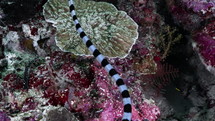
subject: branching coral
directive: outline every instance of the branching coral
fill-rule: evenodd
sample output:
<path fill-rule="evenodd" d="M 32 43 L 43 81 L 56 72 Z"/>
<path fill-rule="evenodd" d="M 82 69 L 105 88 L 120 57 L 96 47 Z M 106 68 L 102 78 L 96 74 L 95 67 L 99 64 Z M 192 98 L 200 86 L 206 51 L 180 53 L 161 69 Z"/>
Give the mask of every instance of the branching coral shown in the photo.
<path fill-rule="evenodd" d="M 138 36 L 137 28 L 138 28 L 137 24 L 123 11 L 119 11 L 111 4 L 103 2 L 99 2 L 80 0 L 75 0 L 77 15 L 79 19 L 80 23 L 95 45 L 104 55 L 111 57 L 123 57 L 127 55 Z M 59 46 L 62 50 L 66 51 L 71 52 L 78 55 L 90 55 L 90 54 L 84 44 L 83 44 L 81 39 L 76 32 L 72 19 L 69 14 L 69 10 L 67 1 L 62 2 L 61 0 L 50 0 L 45 4 L 43 13 L 47 22 L 51 22 L 57 29 L 57 35 L 56 40 L 57 46 Z"/>
<path fill-rule="evenodd" d="M 160 34 L 158 40 L 159 40 L 158 45 L 158 46 L 161 50 L 162 56 L 161 54 L 161 59 L 165 59 L 168 55 L 170 52 L 171 48 L 174 44 L 182 39 L 182 35 L 181 34 L 177 34 L 177 30 L 176 28 L 172 28 L 169 26 L 164 26 L 161 33 Z"/>

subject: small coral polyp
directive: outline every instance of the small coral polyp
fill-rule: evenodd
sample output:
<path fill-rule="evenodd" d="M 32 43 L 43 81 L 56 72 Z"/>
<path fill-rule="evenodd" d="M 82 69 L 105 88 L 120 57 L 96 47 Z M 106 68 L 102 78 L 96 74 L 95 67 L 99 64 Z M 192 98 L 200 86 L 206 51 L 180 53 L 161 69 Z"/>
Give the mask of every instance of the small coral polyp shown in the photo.
<path fill-rule="evenodd" d="M 74 0 L 76 8 L 77 16 L 84 30 L 89 36 L 91 40 L 94 44 L 105 56 L 112 57 L 125 57 L 130 51 L 132 46 L 135 42 L 138 36 L 138 31 L 137 33 L 138 25 L 123 11 L 118 11 L 115 6 L 111 4 L 103 2 L 99 2 L 80 0 Z M 60 49 L 64 51 L 71 52 L 77 55 L 91 55 L 90 53 L 83 43 L 76 31 L 73 22 L 73 20 L 70 15 L 67 1 L 55 0 L 50 0 L 44 5 L 44 9 L 43 13 L 47 22 L 53 23 L 53 26 L 57 28 L 56 41 L 57 45 Z"/>

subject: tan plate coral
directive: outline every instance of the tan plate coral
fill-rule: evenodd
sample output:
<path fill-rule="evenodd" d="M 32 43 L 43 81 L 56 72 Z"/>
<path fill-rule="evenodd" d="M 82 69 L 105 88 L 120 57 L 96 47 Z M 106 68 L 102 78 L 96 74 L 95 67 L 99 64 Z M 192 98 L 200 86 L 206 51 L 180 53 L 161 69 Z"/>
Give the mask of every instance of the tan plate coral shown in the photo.
<path fill-rule="evenodd" d="M 105 56 L 112 57 L 125 57 L 129 52 L 132 46 L 135 42 L 138 37 L 138 31 L 137 33 L 138 25 L 123 11 L 118 11 L 115 6 L 111 4 L 103 2 L 99 2 L 80 0 L 74 0 L 76 11 L 77 16 L 82 27 L 91 40 L 94 44 Z M 53 23 L 53 26 L 57 28 L 56 42 L 58 47 L 64 51 L 71 52 L 77 55 L 91 55 L 87 48 L 82 42 L 82 41 L 75 29 L 75 27 L 73 23 L 72 18 L 70 14 L 67 0 L 49 0 L 44 6 L 43 13 L 45 18 L 47 22 Z"/>

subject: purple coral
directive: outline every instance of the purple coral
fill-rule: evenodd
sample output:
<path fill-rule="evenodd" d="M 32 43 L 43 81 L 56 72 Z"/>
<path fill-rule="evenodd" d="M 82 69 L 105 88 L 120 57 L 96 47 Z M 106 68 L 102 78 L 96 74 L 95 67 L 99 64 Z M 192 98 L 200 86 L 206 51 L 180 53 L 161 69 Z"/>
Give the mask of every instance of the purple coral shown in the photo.
<path fill-rule="evenodd" d="M 187 7 L 188 8 L 192 9 L 194 12 L 202 12 L 204 14 L 208 12 L 212 12 L 215 7 L 215 1 L 213 0 L 182 0 L 183 2 Z"/>
<path fill-rule="evenodd" d="M 10 119 L 5 112 L 0 111 L 0 121 L 10 121 Z"/>
<path fill-rule="evenodd" d="M 175 23 L 181 26 L 185 29 L 189 31 L 193 31 L 201 27 L 201 22 L 203 22 L 207 19 L 209 19 L 214 16 L 215 16 L 215 4 L 214 0 L 183 0 L 177 1 L 179 0 L 174 0 L 172 1 L 167 3 L 168 5 L 169 11 L 172 15 Z"/>
<path fill-rule="evenodd" d="M 211 23 L 207 25 L 199 32 L 194 35 L 194 39 L 197 43 L 197 47 L 198 47 L 200 53 L 204 60 L 207 65 L 211 65 L 211 66 L 215 67 L 215 30 L 214 32 L 215 25 L 215 21 L 212 21 Z"/>
<path fill-rule="evenodd" d="M 199 34 L 197 35 L 195 40 L 199 43 L 198 48 L 199 46 L 199 50 L 202 56 L 203 56 L 206 63 L 207 64 L 214 66 L 215 66 L 215 43 L 214 39 L 211 39 L 213 38 L 205 34 Z"/>

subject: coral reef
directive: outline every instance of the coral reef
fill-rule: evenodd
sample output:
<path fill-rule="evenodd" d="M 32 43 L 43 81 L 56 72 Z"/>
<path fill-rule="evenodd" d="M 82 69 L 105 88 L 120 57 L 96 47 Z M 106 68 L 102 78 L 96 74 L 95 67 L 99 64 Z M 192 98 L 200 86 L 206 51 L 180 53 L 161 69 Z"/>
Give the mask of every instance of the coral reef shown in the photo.
<path fill-rule="evenodd" d="M 192 9 L 193 12 L 204 14 L 211 13 L 214 15 L 215 15 L 214 13 L 215 11 L 214 12 L 215 8 L 215 2 L 212 0 L 206 0 L 208 1 L 204 0 L 182 0 L 182 3 L 185 4 L 188 9 Z"/>
<path fill-rule="evenodd" d="M 1 111 L 0 114 L 0 120 L 3 121 L 10 121 L 10 120 L 6 113 L 5 113 Z"/>
<path fill-rule="evenodd" d="M 21 110 L 27 113 L 28 110 L 32 111 L 39 107 L 46 108 L 40 104 L 46 105 L 50 104 L 55 106 L 59 105 L 64 106 L 69 110 L 73 112 L 78 112 L 81 117 L 85 120 L 117 120 L 122 117 L 122 110 L 123 106 L 121 100 L 120 94 L 117 89 L 117 87 L 111 80 L 108 76 L 105 70 L 100 67 L 97 63 L 90 63 L 90 60 L 83 63 L 76 58 L 71 59 L 71 54 L 67 53 L 59 52 L 54 52 L 50 57 L 46 59 L 45 63 L 38 66 L 36 70 L 32 71 L 29 78 L 29 90 L 25 93 L 17 91 L 23 87 L 22 79 L 17 77 L 15 74 L 10 74 L 5 77 L 2 84 L 9 89 L 15 89 L 16 91 L 12 90 L 8 93 L 6 95 L 10 94 L 12 98 L 10 104 L 13 106 L 9 108 L 15 108 L 18 112 Z M 135 103 L 136 106 L 132 107 L 135 111 L 134 120 L 140 120 L 148 118 L 153 121 L 159 116 L 160 112 L 158 107 L 154 104 L 153 100 L 152 100 L 141 103 Z M 133 84 L 131 86 L 132 96 L 135 101 L 140 102 L 145 98 L 141 90 L 141 87 L 138 81 L 133 80 Z M 21 118 L 34 118 L 31 114 Z M 23 97 L 18 100 L 16 96 L 19 96 Z M 134 89 L 139 85 L 139 90 Z M 39 102 L 43 99 L 48 100 L 46 101 Z M 40 94 L 33 94 L 37 92 L 40 92 Z M 18 115 L 22 115 L 21 111 Z M 41 113 L 36 115 L 42 115 Z M 37 97 L 40 95 L 42 97 Z M 16 83 L 13 81 L 17 81 Z M 39 91 L 33 90 L 35 89 Z M 36 99 L 35 95 L 37 95 Z"/>
<path fill-rule="evenodd" d="M 197 50 L 200 54 L 200 55 L 203 59 L 203 63 L 205 63 L 205 64 L 210 71 L 215 74 L 215 68 L 214 70 L 215 66 L 215 34 L 214 30 L 215 26 L 215 21 L 212 21 L 206 25 L 203 29 L 198 32 L 195 33 L 193 38 L 197 44 L 196 47 L 194 43 L 194 48 L 198 49 Z"/>
<path fill-rule="evenodd" d="M 210 1 L 198 0 L 174 0 L 172 1 L 168 0 L 164 0 L 166 1 L 161 1 L 156 5 L 161 6 L 158 11 L 164 17 L 166 22 L 169 22 L 171 26 L 176 26 L 182 34 L 183 38 L 179 44 L 179 45 L 174 47 L 175 52 L 171 54 L 171 58 L 167 57 L 170 63 L 174 63 L 179 68 L 182 73 L 177 81 L 172 84 L 172 90 L 170 90 L 170 87 L 166 88 L 168 91 L 165 92 L 168 103 L 173 103 L 170 108 L 167 105 L 165 110 L 170 110 L 167 115 L 171 117 L 165 116 L 161 115 L 160 119 L 167 120 L 176 120 L 173 115 L 178 119 L 187 121 L 194 120 L 204 120 L 213 121 L 214 114 L 210 112 L 214 110 L 214 103 L 212 94 L 213 90 L 214 80 L 214 68 L 211 62 L 215 61 L 214 60 L 213 48 L 214 48 L 213 42 L 214 42 L 213 36 L 214 30 L 213 24 L 214 16 L 214 2 L 209 0 Z M 180 99 L 180 103 L 176 100 L 172 101 L 172 92 L 175 96 L 177 95 L 182 95 L 188 100 L 184 100 L 179 96 L 177 97 Z M 181 108 L 183 105 L 187 105 L 185 109 Z M 160 108 L 161 112 L 164 110 L 161 106 Z M 184 111 L 181 111 L 186 109 L 186 113 L 181 113 Z M 178 88 L 175 93 L 174 88 Z M 180 104 L 181 107 L 176 107 Z M 171 93 L 168 93 L 169 90 Z"/>
<path fill-rule="evenodd" d="M 47 118 L 43 120 L 48 121 L 80 121 L 73 115 L 75 114 L 73 114 L 67 110 L 68 109 L 61 107 L 57 107 L 59 108 L 49 108 L 51 109 L 46 111 L 47 113 L 44 112 L 44 114 L 47 114 L 46 117 Z"/>
<path fill-rule="evenodd" d="M 79 0 L 74 0 L 77 7 L 76 10 L 78 14 L 77 16 L 79 19 L 80 23 L 87 34 L 95 45 L 105 56 L 112 57 L 125 57 L 129 52 L 132 46 L 135 42 L 138 36 L 137 28 L 138 28 L 137 24 L 123 11 L 118 11 L 115 6 L 104 2 L 99 2 Z M 49 0 L 44 7 L 44 16 L 47 21 L 53 23 L 53 26 L 57 28 L 57 32 L 56 41 L 58 47 L 64 51 L 71 52 L 77 55 L 91 55 L 90 53 L 83 43 L 81 39 L 76 32 L 72 19 L 70 15 L 67 1 L 63 2 L 59 0 Z"/>
<path fill-rule="evenodd" d="M 214 80 L 215 70 L 214 30 L 215 26 L 214 15 L 214 0 L 157 0 L 159 1 L 148 0 L 74 0 L 77 7 L 77 14 L 81 24 L 94 43 L 107 57 L 109 61 L 116 69 L 125 81 L 132 98 L 132 120 L 137 121 L 149 120 L 150 121 L 157 121 L 178 120 L 191 121 L 202 120 L 213 121 L 215 106 L 215 84 Z M 90 56 L 84 56 L 90 54 L 76 32 L 70 15 L 67 1 L 53 0 L 41 0 L 37 1 L 33 0 L 29 0 L 29 7 L 24 0 L 17 1 L 13 0 L 2 0 L 0 3 L 0 121 L 37 121 L 58 120 L 89 121 L 116 121 L 122 119 L 123 108 L 122 99 L 116 85 L 103 68 Z M 14 6 L 17 13 L 16 15 L 10 10 Z M 24 10 L 29 10 L 26 14 L 22 14 Z"/>
<path fill-rule="evenodd" d="M 181 25 L 181 27 L 185 29 L 191 33 L 191 37 L 193 40 L 193 48 L 199 53 L 200 57 L 208 70 L 215 74 L 214 63 L 214 48 L 214 24 L 215 6 L 215 2 L 211 0 L 207 1 L 203 0 L 184 0 L 180 1 L 174 0 L 175 1 L 168 2 L 168 7 L 170 12 L 171 12 L 176 24 Z"/>
<path fill-rule="evenodd" d="M 3 77 L 7 75 L 8 74 L 12 73 L 16 73 L 19 77 L 23 77 L 24 76 L 24 72 L 27 64 L 28 64 L 31 60 L 32 59 L 36 57 L 27 53 L 23 53 L 11 51 L 12 52 L 5 52 L 5 58 L 0 61 L 2 64 L 6 64 L 4 65 L 4 69 L 5 71 L 0 74 Z"/>
<path fill-rule="evenodd" d="M 24 20 L 26 20 L 32 17 L 35 17 L 33 16 L 39 12 L 37 11 L 41 11 L 41 7 L 44 3 L 47 0 L 31 0 L 31 2 L 30 2 L 23 0 L 15 1 L 17 0 L 1 0 L 0 5 L 1 9 L 0 10 L 1 11 L 3 12 L 0 12 L 1 15 L 0 16 L 3 15 L 0 21 L 0 24 L 7 25 L 5 24 L 10 24 L 15 25 Z M 25 15 L 22 14 L 25 13 Z"/>
<path fill-rule="evenodd" d="M 54 37 L 56 31 L 39 16 L 35 16 L 36 19 L 31 19 L 22 22 L 15 26 L 8 25 L 5 29 L 5 33 L 3 40 L 3 44 L 5 48 L 5 58 L 1 60 L 3 66 L 6 61 L 6 66 L 4 66 L 4 70 L 1 74 L 1 84 L 6 87 L 2 91 L 3 97 L 1 101 L 1 110 L 8 114 L 8 117 L 12 120 L 43 120 L 52 119 L 53 115 L 46 115 L 51 108 L 55 109 L 56 106 L 65 107 L 71 114 L 76 113 L 77 120 L 119 120 L 122 116 L 122 110 L 123 106 L 121 102 L 121 98 L 116 86 L 107 75 L 107 73 L 96 63 L 91 58 L 76 56 L 70 53 L 61 52 L 55 44 Z M 118 58 L 114 58 L 110 59 L 111 63 L 115 65 L 118 71 L 122 72 L 127 84 L 131 86 L 132 97 L 135 101 L 132 111 L 134 111 L 133 118 L 135 120 L 139 120 L 148 119 L 152 121 L 156 120 L 160 114 L 159 108 L 156 106 L 156 102 L 153 101 L 153 96 L 147 96 L 151 98 L 148 101 L 143 92 L 142 83 L 149 83 L 143 80 L 141 75 L 154 74 L 156 71 L 157 66 L 156 62 L 160 60 L 156 53 L 151 54 L 150 51 L 153 51 L 151 43 L 146 44 L 144 39 L 150 40 L 150 37 L 143 37 L 133 46 L 135 47 L 131 49 L 131 53 L 127 57 L 122 59 Z M 137 39 L 137 26 L 134 22 L 134 35 Z M 144 33 L 143 28 L 141 32 Z M 129 18 L 132 22 L 134 21 Z M 128 54 L 127 52 L 123 54 Z M 136 89 L 138 85 L 138 90 Z"/>

